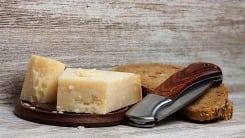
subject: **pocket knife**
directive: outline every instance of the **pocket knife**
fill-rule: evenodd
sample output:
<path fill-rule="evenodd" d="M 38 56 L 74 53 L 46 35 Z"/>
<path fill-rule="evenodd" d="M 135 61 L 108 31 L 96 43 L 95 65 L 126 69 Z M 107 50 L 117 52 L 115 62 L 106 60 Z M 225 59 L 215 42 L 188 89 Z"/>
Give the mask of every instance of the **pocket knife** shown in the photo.
<path fill-rule="evenodd" d="M 219 85 L 222 81 L 222 72 L 220 68 L 216 65 L 209 63 L 194 63 L 180 71 L 172 75 L 165 81 L 156 88 L 152 93 L 148 94 L 145 98 L 135 105 L 129 110 L 126 113 L 126 122 L 130 125 L 138 127 L 154 127 L 157 123 L 185 106 L 189 104 L 205 93 L 206 90 L 212 86 Z"/>

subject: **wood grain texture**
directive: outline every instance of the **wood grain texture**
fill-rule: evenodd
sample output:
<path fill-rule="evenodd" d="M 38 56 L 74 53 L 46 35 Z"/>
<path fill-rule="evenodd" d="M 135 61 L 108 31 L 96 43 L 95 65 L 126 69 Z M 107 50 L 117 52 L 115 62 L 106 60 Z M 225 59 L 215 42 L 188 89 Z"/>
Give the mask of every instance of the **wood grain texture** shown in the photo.
<path fill-rule="evenodd" d="M 20 131 L 29 132 L 33 132 L 33 136 L 38 136 L 43 135 L 47 138 L 56 132 L 60 132 L 66 130 L 67 133 L 63 132 L 64 136 L 74 136 L 77 134 L 84 134 L 88 137 L 98 131 L 108 137 L 124 134 L 137 137 L 144 135 L 151 135 L 153 130 L 155 136 L 165 135 L 174 136 L 173 132 L 180 130 L 176 136 L 182 134 L 185 136 L 190 136 L 189 129 L 203 136 L 209 131 L 210 135 L 219 133 L 223 136 L 229 134 L 235 137 L 244 136 L 244 111 L 244 107 L 245 77 L 245 0 L 231 0 L 233 1 L 221 0 L 214 1 L 208 0 L 187 0 L 183 1 L 177 0 L 138 0 L 134 1 L 130 0 L 104 0 L 100 1 L 92 0 L 88 1 L 82 0 L 0 0 L 0 59 L 1 63 L 0 74 L 0 119 L 0 135 L 8 137 L 18 135 Z M 167 63 L 185 65 L 198 61 L 211 62 L 218 65 L 222 68 L 224 76 L 224 82 L 228 87 L 230 93 L 236 96 L 239 93 L 242 99 L 234 98 L 235 108 L 239 107 L 243 110 L 235 110 L 234 119 L 230 121 L 199 126 L 194 124 L 183 123 L 189 127 L 182 128 L 183 126 L 176 121 L 172 123 L 167 127 L 144 130 L 144 134 L 141 129 L 132 129 L 124 126 L 118 127 L 98 129 L 88 129 L 82 130 L 54 127 L 36 124 L 21 120 L 13 116 L 11 111 L 19 96 L 28 62 L 31 54 L 35 54 L 48 57 L 63 62 L 69 67 L 79 67 L 105 69 L 109 69 L 117 65 L 132 63 Z M 111 134 L 105 132 L 110 131 L 116 132 Z M 5 119 L 5 115 L 9 116 L 9 119 Z M 19 126 L 13 130 L 12 127 L 14 126 Z M 11 134 L 8 131 L 11 127 Z M 229 124 L 229 128 L 225 126 Z"/>
<path fill-rule="evenodd" d="M 153 91 L 152 93 L 166 97 L 172 100 L 175 100 L 182 95 L 188 91 L 187 89 L 195 87 L 198 85 L 203 84 L 203 81 L 207 83 L 207 79 L 209 84 L 213 84 L 216 83 L 215 85 L 219 86 L 221 84 L 222 80 L 222 72 L 220 68 L 216 65 L 209 63 L 194 63 L 189 65 L 187 65 L 189 66 L 180 71 L 175 73 L 168 78 Z"/>

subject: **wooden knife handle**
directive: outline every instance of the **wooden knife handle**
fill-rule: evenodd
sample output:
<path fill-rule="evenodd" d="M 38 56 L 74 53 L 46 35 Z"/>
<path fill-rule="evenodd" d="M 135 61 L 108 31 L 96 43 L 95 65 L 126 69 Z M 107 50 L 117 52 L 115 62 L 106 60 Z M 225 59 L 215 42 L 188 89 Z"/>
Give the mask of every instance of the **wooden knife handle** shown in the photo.
<path fill-rule="evenodd" d="M 178 72 L 177 72 L 171 76 L 153 91 L 154 94 L 160 95 L 168 98 L 174 100 L 179 95 L 187 88 L 191 86 L 197 82 L 203 81 L 210 78 L 215 77 L 221 78 L 221 81 L 217 82 L 220 84 L 222 81 L 222 72 L 220 68 L 216 65 L 209 63 L 194 63 L 190 65 L 182 70 Z"/>

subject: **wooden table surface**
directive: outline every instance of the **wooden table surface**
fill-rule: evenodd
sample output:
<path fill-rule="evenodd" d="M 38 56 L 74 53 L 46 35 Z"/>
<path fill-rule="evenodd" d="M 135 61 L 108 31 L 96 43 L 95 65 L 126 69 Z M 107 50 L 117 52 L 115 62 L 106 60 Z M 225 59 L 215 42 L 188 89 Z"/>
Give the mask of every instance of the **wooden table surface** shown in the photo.
<path fill-rule="evenodd" d="M 206 0 L 147 0 L 123 0 L 119 1 L 113 0 L 104 1 L 88 0 L 90 1 L 80 0 L 0 0 L 0 59 L 1 63 L 0 74 L 0 137 L 102 137 L 194 137 L 245 137 L 245 44 L 245 0 L 218 0 L 214 1 Z M 104 69 L 109 69 L 118 65 L 132 63 L 166 63 L 182 65 L 187 65 L 193 62 L 205 61 L 214 63 L 218 65 L 222 68 L 224 75 L 224 82 L 229 90 L 229 97 L 234 103 L 234 115 L 232 119 L 228 121 L 221 121 L 205 124 L 192 123 L 175 117 L 171 117 L 160 123 L 157 127 L 149 129 L 136 128 L 123 125 L 111 127 L 99 128 L 72 128 L 51 126 L 29 122 L 18 118 L 12 112 L 19 96 L 28 62 L 31 54 L 44 56 L 61 61 L 69 67 L 78 67 Z"/>

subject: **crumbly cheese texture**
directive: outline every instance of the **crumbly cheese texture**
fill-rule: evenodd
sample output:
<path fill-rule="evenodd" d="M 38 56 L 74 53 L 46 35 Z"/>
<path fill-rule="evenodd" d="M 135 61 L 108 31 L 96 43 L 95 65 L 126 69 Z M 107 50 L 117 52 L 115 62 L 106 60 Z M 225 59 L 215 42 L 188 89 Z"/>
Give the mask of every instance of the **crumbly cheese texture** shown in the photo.
<path fill-rule="evenodd" d="M 67 68 L 58 79 L 57 109 L 59 111 L 64 111 L 80 113 L 86 113 L 105 114 L 122 108 L 132 104 L 136 103 L 142 99 L 141 81 L 140 76 L 132 73 L 126 73 L 110 71 L 106 71 L 91 69 L 81 69 Z"/>
<path fill-rule="evenodd" d="M 32 55 L 29 64 L 28 69 L 26 73 L 24 82 L 21 93 L 20 99 L 23 100 L 31 102 L 42 103 L 55 103 L 57 99 L 57 90 L 58 78 L 63 71 L 64 71 L 65 65 L 63 63 L 43 57 Z"/>

